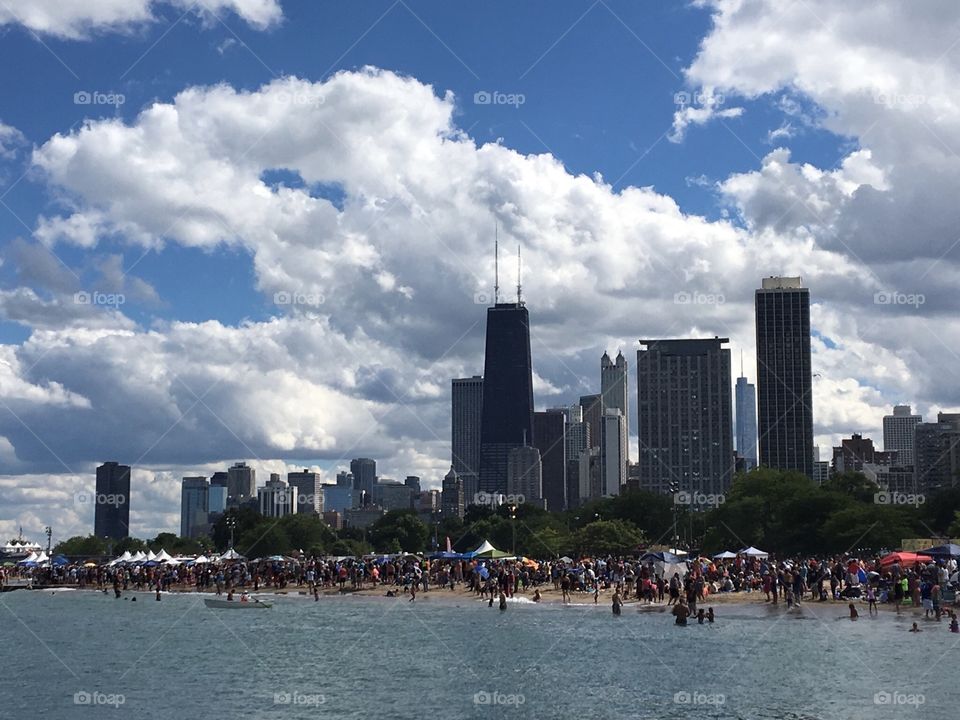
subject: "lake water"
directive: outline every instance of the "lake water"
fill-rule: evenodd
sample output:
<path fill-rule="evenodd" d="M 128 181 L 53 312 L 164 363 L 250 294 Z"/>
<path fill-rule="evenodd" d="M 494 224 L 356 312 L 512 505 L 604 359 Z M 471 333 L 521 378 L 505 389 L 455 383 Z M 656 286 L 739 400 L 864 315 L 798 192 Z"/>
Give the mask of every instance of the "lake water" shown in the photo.
<path fill-rule="evenodd" d="M 949 634 L 945 623 L 921 622 L 922 634 L 907 633 L 912 617 L 883 612 L 879 619 L 841 620 L 845 605 L 807 605 L 799 615 L 758 605 L 720 606 L 716 625 L 674 627 L 668 614 L 638 612 L 629 605 L 617 619 L 607 605 L 570 607 L 512 603 L 506 613 L 466 598 L 455 605 L 423 595 L 417 602 L 372 598 L 276 598 L 273 609 L 257 611 L 211 610 L 196 595 L 165 595 L 160 603 L 144 592 L 135 602 L 89 592 L 18 592 L 0 596 L 0 718 L 60 719 L 315 718 L 488 718 L 508 716 L 542 718 L 868 718 L 955 717 L 960 697 L 956 671 L 959 635 Z"/>

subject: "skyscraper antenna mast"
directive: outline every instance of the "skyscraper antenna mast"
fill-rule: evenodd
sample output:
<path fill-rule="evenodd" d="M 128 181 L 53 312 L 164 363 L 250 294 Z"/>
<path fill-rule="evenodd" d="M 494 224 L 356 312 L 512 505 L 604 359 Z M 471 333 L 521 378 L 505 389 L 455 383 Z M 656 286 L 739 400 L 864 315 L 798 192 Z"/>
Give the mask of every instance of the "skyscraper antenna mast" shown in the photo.
<path fill-rule="evenodd" d="M 518 305 L 522 303 L 521 276 L 521 248 L 518 242 L 517 269 L 517 303 Z"/>
<path fill-rule="evenodd" d="M 743 351 L 741 348 L 741 377 L 743 377 Z"/>
<path fill-rule="evenodd" d="M 498 260 L 499 256 L 498 243 L 498 223 L 495 222 L 495 275 L 494 298 L 495 305 L 499 302 L 499 281 Z"/>

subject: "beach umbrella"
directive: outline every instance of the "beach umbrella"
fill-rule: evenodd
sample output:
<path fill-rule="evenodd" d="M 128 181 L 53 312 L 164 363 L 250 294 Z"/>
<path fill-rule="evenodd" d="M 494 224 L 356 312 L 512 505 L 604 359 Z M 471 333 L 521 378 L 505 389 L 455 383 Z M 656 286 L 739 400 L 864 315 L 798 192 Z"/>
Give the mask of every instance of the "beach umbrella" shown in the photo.
<path fill-rule="evenodd" d="M 893 552 L 883 557 L 880 562 L 881 567 L 894 564 L 896 562 L 903 564 L 911 565 L 917 562 L 927 562 L 931 559 L 929 556 L 911 552 Z"/>

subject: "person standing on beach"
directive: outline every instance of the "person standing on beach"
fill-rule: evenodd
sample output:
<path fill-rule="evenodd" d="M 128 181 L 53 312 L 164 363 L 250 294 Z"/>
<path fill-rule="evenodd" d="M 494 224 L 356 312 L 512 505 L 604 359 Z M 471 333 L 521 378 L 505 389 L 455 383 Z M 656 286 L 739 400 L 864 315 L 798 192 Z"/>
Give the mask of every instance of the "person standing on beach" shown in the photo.
<path fill-rule="evenodd" d="M 878 610 L 875 590 L 872 585 L 868 581 L 866 593 L 866 597 L 868 602 L 868 615 L 879 614 Z"/>
<path fill-rule="evenodd" d="M 571 581 L 570 577 L 568 573 L 564 573 L 561 582 L 562 601 L 565 605 L 570 602 L 570 593 Z"/>
<path fill-rule="evenodd" d="M 670 598 L 667 604 L 668 607 L 676 604 L 680 598 L 680 590 L 681 586 L 678 573 L 675 572 L 669 583 L 669 594 Z"/>

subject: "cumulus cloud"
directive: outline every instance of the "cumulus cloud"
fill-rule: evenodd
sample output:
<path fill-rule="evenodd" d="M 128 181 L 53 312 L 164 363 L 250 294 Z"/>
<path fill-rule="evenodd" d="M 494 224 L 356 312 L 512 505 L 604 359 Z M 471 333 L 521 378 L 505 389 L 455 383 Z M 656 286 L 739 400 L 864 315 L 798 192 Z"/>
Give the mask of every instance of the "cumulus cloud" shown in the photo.
<path fill-rule="evenodd" d="M 166 6 L 178 13 L 197 12 L 217 15 L 225 11 L 234 13 L 256 29 L 266 29 L 282 20 L 282 11 L 278 0 L 32 0 L 28 2 L 0 3 L 0 25 L 20 25 L 35 33 L 73 40 L 84 39 L 101 32 L 126 32 L 157 20 L 157 13 Z"/>

